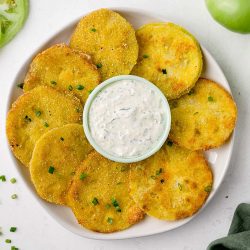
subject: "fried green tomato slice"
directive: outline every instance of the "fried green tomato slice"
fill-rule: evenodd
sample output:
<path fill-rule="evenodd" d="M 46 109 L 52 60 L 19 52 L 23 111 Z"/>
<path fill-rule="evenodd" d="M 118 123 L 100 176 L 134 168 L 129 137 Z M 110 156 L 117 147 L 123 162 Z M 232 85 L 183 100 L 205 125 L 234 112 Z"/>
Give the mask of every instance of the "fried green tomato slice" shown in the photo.
<path fill-rule="evenodd" d="M 71 208 L 80 224 L 85 227 L 93 231 L 105 233 L 109 233 L 122 230 L 127 228 L 143 219 L 144 214 L 140 208 L 133 201 L 129 194 L 128 178 L 129 172 L 129 165 L 124 164 L 111 161 L 103 157 L 96 152 L 94 152 L 89 154 L 87 158 L 83 161 L 74 178 L 68 193 L 68 204 Z"/>
<path fill-rule="evenodd" d="M 195 84 L 201 73 L 203 65 L 202 55 L 199 44 L 194 37 L 183 28 L 173 23 L 153 23 L 142 26 L 136 33 L 139 46 L 139 55 L 138 62 L 131 72 L 131 74 L 143 77 L 155 84 L 165 95 L 169 99 L 175 99 L 188 92 Z"/>
<path fill-rule="evenodd" d="M 205 79 L 199 79 L 195 87 L 187 94 L 176 100 L 170 101 L 171 113 L 171 129 L 169 138 L 179 145 L 192 150 L 206 150 L 218 147 L 222 145 L 227 141 L 236 125 L 237 113 L 236 105 L 229 93 L 218 84 L 212 81 Z"/>
<path fill-rule="evenodd" d="M 79 99 L 71 95 L 66 95 L 51 88 L 50 87 L 40 86 L 20 96 L 12 105 L 7 117 L 6 126 L 7 137 L 11 148 L 15 156 L 26 166 L 28 166 L 31 158 L 34 147 L 36 142 L 43 134 L 56 127 L 60 127 L 70 123 L 82 123 L 82 113 L 83 109 Z"/>
<path fill-rule="evenodd" d="M 138 55 L 138 46 L 134 30 L 130 23 L 119 14 L 107 9 L 101 9 L 93 12 L 82 18 L 78 24 L 71 38 L 70 46 L 75 49 L 81 50 L 91 56 L 93 61 L 99 69 L 103 80 L 105 80 L 113 76 L 129 74 L 136 63 Z"/>
<path fill-rule="evenodd" d="M 67 93 L 72 93 L 78 97 L 81 101 L 84 104 L 90 93 L 100 82 L 100 74 L 95 65 L 91 63 L 86 54 L 82 52 L 69 48 L 66 44 L 58 44 L 51 47 L 40 53 L 35 57 L 30 65 L 29 70 L 25 78 L 24 83 L 24 90 L 25 92 L 42 85 L 49 86 Z"/>
<path fill-rule="evenodd" d="M 65 197 L 71 181 L 81 162 L 85 159 L 87 155 L 92 149 L 85 136 L 82 125 L 78 124 L 67 124 L 67 125 L 57 128 L 51 130 L 42 136 L 37 142 L 34 149 L 30 163 L 30 169 L 31 179 L 39 196 L 43 199 L 49 202 L 59 204 L 65 204 Z"/>
<path fill-rule="evenodd" d="M 144 161 L 132 164 L 130 170 L 130 193 L 137 205 L 149 215 L 159 219 L 172 221 L 177 220 L 191 216 L 199 210 L 206 200 L 212 188 L 213 178 L 211 170 L 206 161 L 202 153 L 197 151 L 191 151 L 180 147 L 168 142 L 154 155 Z"/>

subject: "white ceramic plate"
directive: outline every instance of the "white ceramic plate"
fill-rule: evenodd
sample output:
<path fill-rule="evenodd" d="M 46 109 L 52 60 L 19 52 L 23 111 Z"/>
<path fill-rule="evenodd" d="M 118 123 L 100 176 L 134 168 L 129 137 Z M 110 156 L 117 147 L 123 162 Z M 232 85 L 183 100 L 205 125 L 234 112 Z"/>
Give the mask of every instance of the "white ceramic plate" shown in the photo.
<path fill-rule="evenodd" d="M 98 239 L 121 239 L 145 236 L 165 232 L 178 227 L 186 223 L 196 216 L 196 215 L 189 218 L 173 222 L 162 221 L 148 216 L 141 222 L 124 231 L 108 234 L 97 233 L 88 230 L 80 226 L 77 222 L 70 209 L 66 207 L 54 205 L 41 200 L 37 195 L 30 180 L 28 170 L 19 163 L 12 155 L 17 170 L 20 171 L 23 178 L 29 190 L 33 193 L 34 197 L 53 218 L 64 227 L 72 232 L 84 237 Z M 207 158 L 213 170 L 214 178 L 214 182 L 213 189 L 205 205 L 210 201 L 221 184 L 227 170 L 231 156 L 234 140 L 234 136 L 232 136 L 228 143 L 219 149 L 211 150 L 206 153 Z M 39 47 L 29 59 L 25 61 L 23 65 L 17 74 L 15 80 L 12 84 L 11 92 L 9 96 L 9 101 L 8 108 L 15 101 L 18 96 L 22 94 L 22 91 L 16 87 L 17 83 L 22 82 L 32 59 L 37 53 L 51 45 L 62 42 L 68 42 L 76 23 L 80 20 L 76 20 L 49 39 Z M 203 46 L 202 48 L 204 59 L 204 68 L 202 76 L 206 77 L 219 83 L 229 91 L 231 92 L 229 85 L 221 69 L 208 51 Z M 161 18 L 156 13 L 154 14 L 146 13 L 142 10 L 119 8 L 121 9 L 113 9 L 119 12 L 136 28 L 137 28 L 144 24 L 157 21 L 166 21 L 168 18 Z M 183 26 L 185 24 L 179 24 Z"/>

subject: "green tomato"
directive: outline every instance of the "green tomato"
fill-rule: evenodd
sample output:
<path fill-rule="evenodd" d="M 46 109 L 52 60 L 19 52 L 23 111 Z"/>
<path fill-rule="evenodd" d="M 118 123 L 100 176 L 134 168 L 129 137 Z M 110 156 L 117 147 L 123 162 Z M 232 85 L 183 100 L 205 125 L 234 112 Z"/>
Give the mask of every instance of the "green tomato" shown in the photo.
<path fill-rule="evenodd" d="M 28 0 L 0 0 L 0 48 L 2 47 L 12 39 L 22 27 L 26 19 L 28 14 L 29 4 Z"/>
<path fill-rule="evenodd" d="M 206 0 L 206 4 L 208 8 L 209 11 L 215 20 L 225 27 L 233 31 L 241 33 L 250 33 L 250 0 Z"/>

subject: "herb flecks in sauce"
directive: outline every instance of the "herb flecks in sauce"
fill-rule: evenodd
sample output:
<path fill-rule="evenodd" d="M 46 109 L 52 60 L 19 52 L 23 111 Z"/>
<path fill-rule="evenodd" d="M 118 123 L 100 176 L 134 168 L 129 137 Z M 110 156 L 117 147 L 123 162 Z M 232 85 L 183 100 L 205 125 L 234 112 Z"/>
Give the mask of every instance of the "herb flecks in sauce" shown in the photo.
<path fill-rule="evenodd" d="M 108 153 L 112 155 L 123 157 L 139 156 L 150 150 L 153 146 L 161 137 L 164 131 L 165 127 L 164 117 L 166 117 L 166 112 L 163 99 L 154 89 L 149 86 L 144 84 L 137 80 L 119 80 L 101 91 L 97 94 L 90 107 L 89 114 L 89 125 L 91 128 L 91 134 L 96 143 Z"/>

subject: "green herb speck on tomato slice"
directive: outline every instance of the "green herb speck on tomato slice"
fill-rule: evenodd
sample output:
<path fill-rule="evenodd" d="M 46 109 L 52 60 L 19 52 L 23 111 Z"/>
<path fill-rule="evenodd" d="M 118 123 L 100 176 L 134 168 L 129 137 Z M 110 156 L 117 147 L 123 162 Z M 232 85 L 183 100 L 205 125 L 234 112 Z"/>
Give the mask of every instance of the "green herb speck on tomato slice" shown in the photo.
<path fill-rule="evenodd" d="M 28 14 L 29 8 L 29 1 L 27 0 L 0 0 L 0 48 L 7 44 L 10 40 L 14 38 L 14 37 L 22 27 L 24 24 Z"/>

